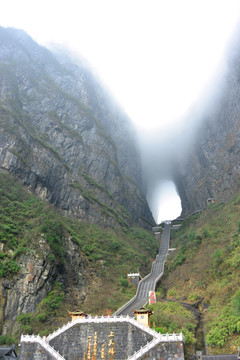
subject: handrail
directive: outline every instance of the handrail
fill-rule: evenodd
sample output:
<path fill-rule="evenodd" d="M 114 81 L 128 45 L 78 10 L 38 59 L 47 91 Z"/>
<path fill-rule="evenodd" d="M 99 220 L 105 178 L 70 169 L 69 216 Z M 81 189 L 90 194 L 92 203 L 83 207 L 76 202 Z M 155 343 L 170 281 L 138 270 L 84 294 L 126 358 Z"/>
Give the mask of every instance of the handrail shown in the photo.
<path fill-rule="evenodd" d="M 57 360 L 65 360 L 65 358 L 60 355 L 54 348 L 49 345 L 50 344 L 43 339 L 45 338 L 42 338 L 38 335 L 21 335 L 20 343 L 21 342 L 30 342 L 34 343 L 34 342 L 39 344 L 49 353 Z"/>
<path fill-rule="evenodd" d="M 137 297 L 137 293 L 136 293 L 133 298 L 132 298 L 120 308 L 112 315 L 117 316 L 119 316 L 117 315 L 127 308 L 132 302 L 134 302 Z M 138 287 L 140 283 L 142 280 L 145 280 L 143 279 L 139 282 Z"/>
<path fill-rule="evenodd" d="M 77 318 L 69 322 L 46 337 L 46 341 L 49 342 L 54 338 L 58 336 L 65 331 L 77 324 L 82 323 L 80 324 L 89 323 L 109 323 L 126 322 L 130 323 L 145 332 L 154 337 L 158 337 L 159 333 L 140 323 L 128 315 L 125 316 L 121 315 L 119 316 L 103 316 L 97 317 L 99 316 L 91 317 L 92 316 L 81 318 Z"/>
<path fill-rule="evenodd" d="M 153 267 L 156 262 L 156 258 L 152 264 L 152 267 L 151 272 L 139 281 L 137 291 L 133 298 L 132 298 L 120 308 L 112 315 L 114 315 L 116 316 L 128 307 L 137 297 L 140 290 L 140 284 L 145 281 L 149 277 L 153 274 Z M 155 257 L 157 258 L 159 255 L 159 254 Z M 161 273 L 161 277 L 163 274 L 164 273 Z M 164 256 L 165 258 L 165 255 L 161 255 Z"/>
<path fill-rule="evenodd" d="M 162 342 L 177 342 L 179 341 L 184 342 L 184 337 L 182 333 L 178 334 L 162 334 L 155 331 L 141 324 L 129 316 L 111 317 L 100 317 L 78 318 L 70 322 L 47 337 L 42 338 L 38 335 L 21 335 L 21 339 L 20 342 L 35 342 L 40 344 L 47 351 L 57 360 L 65 360 L 54 348 L 50 346 L 48 342 L 58 335 L 66 330 L 66 329 L 79 323 L 90 323 L 123 322 L 127 322 L 132 324 L 153 337 L 153 340 L 149 342 L 137 352 L 128 358 L 128 360 L 135 360 L 139 358 L 157 345 Z"/>
<path fill-rule="evenodd" d="M 64 332 L 75 325 L 81 323 L 81 324 L 92 323 L 109 323 L 126 322 L 131 324 L 140 329 L 154 338 L 138 351 L 133 354 L 134 355 L 128 357 L 128 360 L 137 360 L 161 342 L 172 342 L 179 341 L 184 342 L 184 337 L 182 333 L 178 334 L 162 334 L 158 333 L 154 330 L 138 322 L 129 315 L 123 316 L 124 315 L 117 316 L 118 313 L 122 311 L 128 306 L 136 299 L 139 292 L 139 285 L 149 277 L 157 274 L 153 274 L 154 267 L 158 259 L 161 258 L 162 262 L 162 271 L 154 280 L 154 289 L 156 288 L 156 284 L 163 275 L 164 271 L 164 267 L 168 251 L 164 248 L 163 251 L 167 253 L 161 255 L 160 247 L 159 253 L 156 258 L 152 265 L 151 272 L 140 281 L 138 285 L 137 291 L 135 296 L 131 299 L 123 306 L 112 316 L 101 316 L 77 318 L 69 322 L 46 337 L 41 338 L 39 335 L 22 335 L 20 342 L 35 342 L 40 344 L 44 348 L 52 355 L 54 359 L 59 360 L 65 360 L 54 348 L 49 345 L 50 341 Z M 160 244 L 164 246 L 167 245 L 167 250 L 169 247 L 169 239 L 167 239 L 167 244 Z M 161 268 L 161 266 L 159 266 L 159 271 Z"/>
<path fill-rule="evenodd" d="M 113 315 L 117 316 L 118 315 L 122 312 L 137 299 L 140 289 L 141 283 L 146 281 L 147 279 L 148 278 L 153 275 L 153 270 L 159 256 L 162 258 L 163 262 L 163 270 L 154 281 L 154 289 L 152 290 L 155 290 L 157 282 L 158 282 L 163 275 L 164 271 L 164 267 L 168 251 L 167 250 L 166 254 L 161 255 L 161 245 L 159 251 L 159 252 L 154 261 L 152 264 L 151 272 L 148 275 L 141 279 L 138 285 L 136 293 L 133 298 L 132 298 L 114 313 Z M 169 239 L 168 237 L 167 242 L 168 242 L 167 246 L 169 249 Z M 170 227 L 169 230 L 170 232 Z"/>
<path fill-rule="evenodd" d="M 184 337 L 182 333 L 177 334 L 173 333 L 174 334 L 159 334 L 161 335 L 157 338 L 155 338 L 150 342 L 148 342 L 145 346 L 140 348 L 140 350 L 136 352 L 131 356 L 129 356 L 127 360 L 136 360 L 140 358 L 145 354 L 155 347 L 157 345 L 162 342 L 175 342 L 179 341 L 184 342 Z"/>

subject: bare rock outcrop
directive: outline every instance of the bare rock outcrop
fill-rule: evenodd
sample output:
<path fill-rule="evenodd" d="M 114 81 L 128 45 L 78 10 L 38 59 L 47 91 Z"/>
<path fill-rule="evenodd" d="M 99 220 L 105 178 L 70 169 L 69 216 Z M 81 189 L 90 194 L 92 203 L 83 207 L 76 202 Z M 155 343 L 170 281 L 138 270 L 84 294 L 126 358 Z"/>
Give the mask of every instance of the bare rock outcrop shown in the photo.
<path fill-rule="evenodd" d="M 188 215 L 197 210 L 204 209 L 207 205 L 207 199 L 214 199 L 217 201 L 225 201 L 230 199 L 235 192 L 240 190 L 240 166 L 239 162 L 240 154 L 240 48 L 239 41 L 234 40 L 232 44 L 229 48 L 228 64 L 228 70 L 221 82 L 220 94 L 202 118 L 193 144 L 187 155 L 179 161 L 175 175 L 175 179 L 182 202 L 183 210 L 183 215 Z"/>
<path fill-rule="evenodd" d="M 146 201 L 143 189 L 140 159 L 134 129 L 128 117 L 98 83 L 90 71 L 62 60 L 58 60 L 47 50 L 41 47 L 22 31 L 0 28 L 0 168 L 7 170 L 20 179 L 31 190 L 59 208 L 67 215 L 91 222 L 109 226 L 138 223 L 146 227 L 154 221 Z"/>

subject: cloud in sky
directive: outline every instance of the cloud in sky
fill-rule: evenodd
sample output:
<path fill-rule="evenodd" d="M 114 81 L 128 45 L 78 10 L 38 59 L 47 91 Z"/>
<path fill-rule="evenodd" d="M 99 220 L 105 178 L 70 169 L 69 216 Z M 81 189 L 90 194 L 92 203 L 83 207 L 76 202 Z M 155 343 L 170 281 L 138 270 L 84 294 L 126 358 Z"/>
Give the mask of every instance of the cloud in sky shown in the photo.
<path fill-rule="evenodd" d="M 169 131 L 182 119 L 194 102 L 206 92 L 211 81 L 223 65 L 223 56 L 226 45 L 240 16 L 240 0 L 102 0 L 1 0 L 0 25 L 10 26 L 23 29 L 39 43 L 45 45 L 53 43 L 62 44 L 86 59 L 141 131 L 148 128 L 148 134 L 151 138 L 151 131 Z M 176 197 L 176 205 L 180 200 Z M 170 194 L 167 198 L 168 207 Z M 172 208 L 178 207 L 173 204 Z"/>

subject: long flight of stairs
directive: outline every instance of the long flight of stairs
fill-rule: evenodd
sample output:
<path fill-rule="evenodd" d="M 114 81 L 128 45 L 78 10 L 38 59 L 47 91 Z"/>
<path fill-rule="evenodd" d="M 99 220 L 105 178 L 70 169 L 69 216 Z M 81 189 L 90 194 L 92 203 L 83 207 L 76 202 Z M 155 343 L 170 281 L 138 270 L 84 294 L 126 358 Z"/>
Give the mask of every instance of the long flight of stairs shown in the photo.
<path fill-rule="evenodd" d="M 164 271 L 164 264 L 168 253 L 170 238 L 170 233 L 171 221 L 165 222 L 164 230 L 160 247 L 159 252 L 155 260 L 152 265 L 152 269 L 150 274 L 149 274 L 139 282 L 136 294 L 131 300 L 113 314 L 117 316 L 121 315 L 125 315 L 134 316 L 133 310 L 141 308 L 148 301 L 149 295 L 149 291 L 155 291 L 156 285 L 162 276 Z"/>

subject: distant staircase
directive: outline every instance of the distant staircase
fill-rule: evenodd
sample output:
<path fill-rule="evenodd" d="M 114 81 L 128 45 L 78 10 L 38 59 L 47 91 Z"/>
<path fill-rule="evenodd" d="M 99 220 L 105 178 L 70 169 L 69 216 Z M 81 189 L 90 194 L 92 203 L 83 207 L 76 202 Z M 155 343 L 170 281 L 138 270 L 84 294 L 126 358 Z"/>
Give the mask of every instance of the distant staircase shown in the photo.
<path fill-rule="evenodd" d="M 170 234 L 171 222 L 167 221 L 165 224 L 161 243 L 159 253 L 156 257 L 156 259 L 153 263 L 151 273 L 145 277 L 139 282 L 136 294 L 133 298 L 122 307 L 113 314 L 117 316 L 121 315 L 125 315 L 134 316 L 133 310 L 138 309 L 144 306 L 148 300 L 149 296 L 149 291 L 155 291 L 156 285 L 157 283 L 163 275 L 164 271 L 164 265 L 166 258 L 168 254 L 170 238 Z"/>
<path fill-rule="evenodd" d="M 46 352 L 49 359 L 56 360 L 67 360 L 58 351 L 62 352 L 61 347 L 57 346 L 57 350 L 50 345 L 54 345 L 56 348 L 57 341 L 55 341 L 60 336 L 72 336 L 72 331 L 67 331 L 78 324 L 90 326 L 89 329 L 91 329 L 93 325 L 98 325 L 101 330 L 104 329 L 104 324 L 110 324 L 111 326 L 119 324 L 122 330 L 123 323 L 127 323 L 130 324 L 142 332 L 148 335 L 148 340 L 143 347 L 142 341 L 135 349 L 135 353 L 129 354 L 127 360 L 135 360 L 144 358 L 151 351 L 152 351 L 162 343 L 183 343 L 184 339 L 183 334 L 161 334 L 138 322 L 133 317 L 133 310 L 142 307 L 148 300 L 149 291 L 154 291 L 157 283 L 162 276 L 164 271 L 164 264 L 169 250 L 170 232 L 170 222 L 165 224 L 164 231 L 158 255 L 152 265 L 151 273 L 144 278 L 139 283 L 136 295 L 131 300 L 115 313 L 115 316 L 87 317 L 77 318 L 69 322 L 47 336 L 42 338 L 38 335 L 21 335 L 20 346 L 23 346 L 22 350 L 24 356 L 24 347 L 29 350 L 29 345 L 36 343 L 34 359 L 38 359 L 39 353 Z M 25 360 L 27 356 L 20 358 Z"/>

